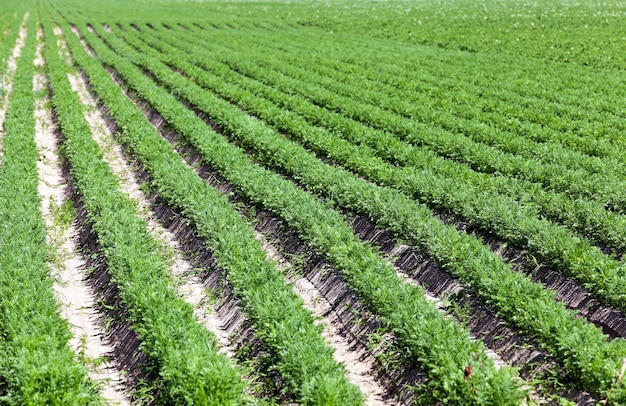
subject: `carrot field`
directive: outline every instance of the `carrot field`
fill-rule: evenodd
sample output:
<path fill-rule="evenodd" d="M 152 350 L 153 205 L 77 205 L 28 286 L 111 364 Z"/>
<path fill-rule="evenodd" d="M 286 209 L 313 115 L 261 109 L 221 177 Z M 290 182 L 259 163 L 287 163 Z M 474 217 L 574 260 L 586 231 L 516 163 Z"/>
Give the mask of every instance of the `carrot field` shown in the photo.
<path fill-rule="evenodd" d="M 620 1 L 580 2 L 572 0 L 386 0 L 230 0 L 25 0 L 0 3 L 0 405 L 626 405 L 626 4 Z"/>

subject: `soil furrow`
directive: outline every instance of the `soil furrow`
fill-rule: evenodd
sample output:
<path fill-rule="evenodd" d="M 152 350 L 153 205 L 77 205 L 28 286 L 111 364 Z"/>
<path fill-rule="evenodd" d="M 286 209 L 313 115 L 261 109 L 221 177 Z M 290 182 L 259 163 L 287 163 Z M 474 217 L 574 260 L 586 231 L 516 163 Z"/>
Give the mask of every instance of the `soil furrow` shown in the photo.
<path fill-rule="evenodd" d="M 256 235 L 257 239 L 261 241 L 269 259 L 273 261 L 287 276 L 288 282 L 292 284 L 294 290 L 304 302 L 306 308 L 316 316 L 318 323 L 323 325 L 323 335 L 326 339 L 328 344 L 334 348 L 334 359 L 346 366 L 348 376 L 352 383 L 358 386 L 365 397 L 365 404 L 369 406 L 396 405 L 393 401 L 385 398 L 385 389 L 375 380 L 374 365 L 375 359 L 362 348 L 355 347 L 348 337 L 340 335 L 338 328 L 341 324 L 339 318 L 332 305 L 310 281 L 294 272 L 294 266 L 288 258 L 280 253 L 265 237 L 266 236 L 257 230 Z"/>

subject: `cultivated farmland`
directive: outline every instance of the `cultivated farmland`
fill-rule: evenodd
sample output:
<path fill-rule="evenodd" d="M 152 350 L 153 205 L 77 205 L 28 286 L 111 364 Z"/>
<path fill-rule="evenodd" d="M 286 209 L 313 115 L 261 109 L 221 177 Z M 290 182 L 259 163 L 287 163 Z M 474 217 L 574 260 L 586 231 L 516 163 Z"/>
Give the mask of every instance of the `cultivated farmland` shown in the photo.
<path fill-rule="evenodd" d="M 15 405 L 245 405 L 439 405 L 626 404 L 626 107 L 625 6 L 617 1 L 583 4 L 568 0 L 508 1 L 291 1 L 27 0 L 0 4 L 0 404 Z"/>

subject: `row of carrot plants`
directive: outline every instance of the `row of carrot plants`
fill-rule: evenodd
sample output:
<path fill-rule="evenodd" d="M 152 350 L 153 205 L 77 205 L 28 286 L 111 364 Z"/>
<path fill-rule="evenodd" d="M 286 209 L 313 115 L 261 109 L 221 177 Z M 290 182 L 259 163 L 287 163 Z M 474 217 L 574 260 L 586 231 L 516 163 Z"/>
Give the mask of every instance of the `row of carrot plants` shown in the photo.
<path fill-rule="evenodd" d="M 432 54 L 419 59 L 426 62 L 413 67 L 420 71 L 428 70 L 432 79 L 426 87 L 422 87 L 424 81 L 417 81 L 407 75 L 407 69 L 384 65 L 384 72 L 376 83 L 386 82 L 395 90 L 400 85 L 407 89 L 409 94 L 424 90 L 440 95 L 439 100 L 450 99 L 451 104 L 441 106 L 463 115 L 467 110 L 477 113 L 488 123 L 494 118 L 508 129 L 514 129 L 520 135 L 539 141 L 558 141 L 582 152 L 600 156 L 616 156 L 609 148 L 614 143 L 623 144 L 619 133 L 624 127 L 621 116 L 614 106 L 609 105 L 594 109 L 595 104 L 605 104 L 594 94 L 610 92 L 614 90 L 610 85 L 604 90 L 596 89 L 598 84 L 578 84 L 571 87 L 578 94 L 568 95 L 571 83 L 580 81 L 581 72 L 577 72 L 571 77 L 566 79 L 560 70 L 558 75 L 548 75 L 535 69 L 525 71 L 517 76 L 511 75 L 511 69 L 503 70 L 501 66 L 490 66 L 491 73 L 485 71 L 485 61 L 477 62 L 468 56 L 455 54 L 456 61 L 448 59 L 446 63 L 431 64 Z M 374 81 L 378 74 L 371 72 L 370 77 Z M 524 123 L 531 124 L 525 128 Z"/>
<path fill-rule="evenodd" d="M 546 113 L 542 111 L 533 111 L 531 102 L 526 100 L 523 109 L 508 101 L 503 103 L 507 109 L 504 114 L 493 111 L 498 108 L 492 100 L 483 101 L 483 106 L 473 99 L 466 102 L 457 99 L 449 101 L 439 96 L 444 89 L 435 85 L 427 86 L 423 77 L 411 78 L 419 87 L 412 86 L 402 89 L 370 81 L 371 89 L 366 86 L 360 73 L 341 74 L 337 69 L 320 69 L 320 64 L 309 62 L 303 55 L 293 55 L 288 58 L 269 58 L 260 56 L 268 54 L 262 47 L 255 52 L 259 63 L 276 70 L 281 70 L 293 77 L 322 86 L 331 91 L 371 105 L 377 106 L 406 118 L 427 123 L 435 128 L 456 134 L 462 134 L 477 142 L 486 144 L 508 153 L 550 164 L 560 165 L 572 169 L 581 169 L 596 173 L 607 173 L 607 168 L 611 168 L 613 173 L 617 163 L 625 161 L 625 157 L 616 144 L 598 141 L 589 136 L 584 137 L 573 135 L 562 129 L 554 130 L 548 127 Z M 524 110 L 525 117 L 535 117 L 540 124 L 512 120 L 508 111 Z M 568 118 L 568 123 L 576 128 L 595 125 L 599 122 L 581 122 Z M 246 41 L 241 43 L 248 47 L 256 45 Z M 231 48 L 234 44 L 231 38 L 227 43 Z M 582 144 L 582 151 L 575 146 Z M 433 81 L 442 80 L 436 76 Z"/>
<path fill-rule="evenodd" d="M 11 24 L 7 27 L 8 31 L 3 37 L 0 43 L 0 81 L 1 91 L 0 96 L 4 96 L 6 91 L 5 86 L 8 82 L 8 78 L 6 75 L 9 57 L 16 45 L 16 41 L 19 36 L 20 28 L 23 22 L 22 16 L 15 17 L 11 20 Z"/>
<path fill-rule="evenodd" d="M 319 152 L 346 167 L 378 183 L 399 189 L 408 195 L 470 221 L 517 245 L 521 245 L 564 272 L 577 278 L 606 302 L 623 309 L 626 293 L 623 288 L 624 280 L 619 262 L 605 255 L 597 248 L 571 234 L 568 230 L 541 219 L 531 210 L 519 205 L 497 194 L 488 195 L 478 188 L 469 186 L 463 179 L 450 179 L 434 176 L 428 169 L 398 168 L 379 159 L 362 146 L 356 146 L 316 127 L 309 126 L 295 114 L 291 114 L 289 119 L 285 119 L 285 110 L 280 114 L 264 112 L 253 103 L 241 104 L 243 108 L 261 116 Z M 205 84 L 210 83 L 212 90 L 219 91 L 219 86 L 224 82 L 219 78 L 211 79 L 211 75 L 203 75 L 202 70 L 191 65 L 174 50 L 175 57 L 170 57 L 168 62 L 187 72 L 196 72 L 193 78 Z M 200 57 L 204 54 L 202 48 L 183 48 L 187 52 L 192 52 L 195 63 L 201 65 L 211 56 Z M 241 103 L 240 90 L 231 90 L 230 97 Z M 160 46 L 165 47 L 163 40 Z"/>
<path fill-rule="evenodd" d="M 71 34 L 67 38 L 74 58 L 89 76 L 90 82 L 113 118 L 122 129 L 121 140 L 151 176 L 151 184 L 159 195 L 178 210 L 193 224 L 224 271 L 242 305 L 242 310 L 252 323 L 255 333 L 272 351 L 267 363 L 271 369 L 280 373 L 283 383 L 280 389 L 303 404 L 351 405 L 361 403 L 362 397 L 357 388 L 350 384 L 344 373 L 344 367 L 332 359 L 332 351 L 325 343 L 320 326 L 316 326 L 310 312 L 304 309 L 302 301 L 285 282 L 284 277 L 273 263 L 267 257 L 251 228 L 229 203 L 228 198 L 202 180 L 192 169 L 188 168 L 132 102 L 123 93 L 100 64 L 85 53 L 76 37 Z M 202 365 L 201 360 L 193 360 L 194 364 Z M 199 384 L 192 381 L 190 385 Z"/>
<path fill-rule="evenodd" d="M 216 97 L 148 56 L 156 53 L 140 45 L 141 53 L 134 52 L 111 36 L 101 32 L 104 37 L 127 57 L 143 66 L 171 89 L 172 93 L 186 99 L 220 125 L 234 138 L 256 151 L 256 157 L 271 166 L 275 166 L 293 176 L 311 190 L 329 197 L 341 206 L 367 214 L 412 243 L 418 245 L 468 283 L 478 295 L 483 297 L 513 324 L 519 324 L 557 355 L 574 377 L 581 375 L 581 364 L 588 362 L 589 342 L 595 342 L 594 351 L 605 360 L 590 369 L 587 364 L 582 383 L 602 392 L 608 390 L 619 366 L 619 355 L 626 345 L 621 339 L 608 344 L 600 330 L 579 320 L 554 299 L 554 294 L 527 280 L 522 275 L 510 272 L 509 268 L 478 241 L 442 224 L 432 216 L 431 212 L 392 190 L 375 186 L 333 166 L 321 162 L 294 143 L 288 141 L 258 121 L 249 117 L 238 108 Z M 264 111 L 254 108 L 254 114 L 282 116 L 285 123 L 294 117 L 283 111 L 271 109 Z M 584 331 L 585 338 L 576 344 L 573 351 L 570 330 Z M 172 50 L 171 62 L 185 60 L 186 52 Z M 233 94 L 253 100 L 252 94 L 233 88 Z M 188 63 L 176 67 L 186 73 L 195 67 Z M 200 84 L 210 80 L 210 75 L 194 77 Z M 613 366 L 602 372 L 597 368 L 608 363 Z M 254 104 L 241 104 L 245 110 Z M 555 330 L 564 332 L 555 337 Z M 202 54 L 195 53 L 196 61 Z"/>
<path fill-rule="evenodd" d="M 228 60 L 224 53 L 216 52 L 216 58 L 230 65 L 235 69 L 245 69 L 242 65 L 255 66 L 245 73 L 272 86 L 295 93 L 328 110 L 336 112 L 362 123 L 393 134 L 406 141 L 418 146 L 424 146 L 445 157 L 465 164 L 478 171 L 515 177 L 543 184 L 547 188 L 598 202 L 613 210 L 626 211 L 626 183 L 619 174 L 619 165 L 605 165 L 601 173 L 593 172 L 578 168 L 571 169 L 559 164 L 542 163 L 537 160 L 504 152 L 496 148 L 476 141 L 463 133 L 451 132 L 425 122 L 416 121 L 382 109 L 371 104 L 361 102 L 300 79 L 295 78 L 285 72 L 295 69 L 286 64 L 276 64 L 274 68 L 281 66 L 280 71 L 262 67 L 267 62 L 252 62 L 249 54 L 255 55 L 254 51 L 249 51 L 236 61 Z M 358 92 L 361 90 L 351 88 L 345 92 Z M 205 43 L 192 36 L 196 44 Z M 494 138 L 499 139 L 498 133 L 491 133 Z M 434 116 L 441 115 L 437 111 Z M 213 47 L 211 41 L 208 46 Z"/>
<path fill-rule="evenodd" d="M 466 163 L 480 170 L 510 174 L 540 181 L 551 187 L 567 187 L 575 192 L 606 199 L 606 194 L 612 192 L 605 178 L 609 177 L 611 181 L 621 182 L 620 178 L 605 168 L 603 176 L 591 174 L 587 176 L 584 170 L 572 170 L 569 177 L 562 176 L 552 179 L 553 171 L 569 173 L 563 165 L 546 164 L 546 169 L 535 158 L 530 160 L 526 158 L 504 153 L 493 147 L 487 147 L 483 144 L 474 141 L 463 133 L 456 132 L 454 137 L 450 137 L 447 130 L 432 125 L 411 120 L 379 109 L 375 106 L 357 102 L 348 97 L 338 95 L 308 83 L 308 86 L 298 86 L 295 90 L 324 106 L 383 129 L 387 129 L 419 144 L 425 144 L 439 153 Z M 591 193 L 579 184 L 590 176 L 594 179 L 588 181 Z M 274 64 L 281 70 L 294 70 L 289 64 Z M 450 140 L 447 144 L 437 145 L 438 136 Z M 493 139 L 497 141 L 502 138 L 497 133 L 491 133 Z M 433 111 L 435 118 L 442 114 L 437 111 Z M 261 63 L 269 63 L 266 55 Z M 255 55 L 255 51 L 249 51 L 251 58 Z M 596 162 L 594 165 L 599 165 L 592 157 L 587 160 Z M 572 163 L 577 166 L 577 161 L 573 158 Z M 230 38 L 228 43 L 232 43 L 234 39 Z M 197 42 L 202 40 L 196 37 Z M 599 182 L 599 187 L 594 186 Z M 617 201 L 623 203 L 623 199 Z"/>
<path fill-rule="evenodd" d="M 394 332 L 408 360 L 419 363 L 427 371 L 429 396 L 447 402 L 473 404 L 485 403 L 515 404 L 522 396 L 508 368 L 496 370 L 492 361 L 486 356 L 482 345 L 470 340 L 468 331 L 447 319 L 425 298 L 421 290 L 404 283 L 397 277 L 393 268 L 371 248 L 360 242 L 341 215 L 305 191 L 274 173 L 252 164 L 246 154 L 218 134 L 165 90 L 157 86 L 125 57 L 118 56 L 104 46 L 97 37 L 85 31 L 84 36 L 101 59 L 117 71 L 131 87 L 147 101 L 184 137 L 194 146 L 207 162 L 217 170 L 244 196 L 282 218 L 307 242 L 337 268 L 347 283 L 381 319 L 386 330 Z M 249 116 L 240 115 L 235 118 L 243 124 L 247 122 L 260 124 Z M 475 372 L 465 377 L 464 370 L 468 366 Z M 140 54 L 132 54 L 133 61 L 143 60 Z M 95 27 L 101 36 L 103 31 Z"/>
<path fill-rule="evenodd" d="M 190 404 L 241 405 L 244 386 L 240 374 L 224 355 L 219 354 L 215 337 L 198 323 L 191 306 L 181 299 L 174 289 L 160 245 L 149 232 L 146 223 L 138 217 L 137 206 L 120 189 L 115 176 L 102 158 L 102 153 L 93 138 L 77 94 L 73 91 L 67 78 L 68 66 L 60 59 L 56 36 L 52 33 L 52 21 L 44 19 L 46 44 L 45 56 L 52 94 L 52 102 L 63 136 L 62 150 L 71 165 L 71 175 L 95 233 L 108 269 L 117 288 L 124 308 L 122 315 L 129 322 L 141 341 L 141 350 L 151 359 L 147 369 L 154 377 L 160 400 L 177 404 Z"/>
<path fill-rule="evenodd" d="M 79 405 L 98 400 L 94 384 L 88 380 L 85 367 L 74 360 L 75 356 L 67 344 L 71 334 L 67 322 L 61 318 L 59 305 L 52 291 L 53 281 L 48 263 L 50 249 L 46 244 L 46 229 L 40 208 L 41 198 L 38 193 L 38 175 L 37 164 L 39 153 L 34 139 L 35 128 L 33 83 L 36 19 L 32 14 L 27 23 L 27 39 L 18 63 L 4 127 L 3 149 L 4 155 L 0 170 L 0 355 L 0 403 L 22 405 L 48 404 Z"/>
<path fill-rule="evenodd" d="M 626 249 L 626 238 L 623 233 L 626 228 L 626 217 L 607 211 L 601 207 L 590 202 L 574 200 L 565 194 L 542 190 L 540 185 L 516 179 L 491 175 L 475 172 L 466 166 L 437 156 L 430 151 L 401 142 L 391 134 L 375 131 L 365 125 L 354 122 L 336 113 L 329 112 L 299 97 L 281 91 L 239 74 L 211 58 L 204 58 L 199 64 L 204 68 L 232 82 L 236 83 L 284 108 L 289 109 L 313 124 L 325 127 L 330 131 L 336 132 L 361 148 L 366 145 L 372 148 L 372 152 L 391 163 L 432 172 L 441 177 L 458 180 L 482 192 L 487 191 L 492 194 L 505 194 L 525 205 L 531 205 L 537 208 L 539 214 L 564 225 L 601 245 L 610 247 L 622 252 Z M 184 36 L 170 37 L 162 32 L 159 40 L 146 29 L 146 34 L 134 33 L 137 37 L 145 38 L 147 34 L 152 44 L 161 44 L 165 42 L 183 47 Z M 188 45 L 185 49 L 195 52 L 203 52 L 201 48 Z M 246 72 L 255 68 L 249 67 Z"/>
<path fill-rule="evenodd" d="M 563 163 L 570 167 L 582 166 L 590 169 L 594 168 L 595 160 L 562 147 L 566 146 L 586 154 L 625 159 L 612 143 L 595 139 L 587 134 L 581 135 L 572 133 L 572 129 L 592 127 L 601 123 L 607 127 L 613 122 L 622 127 L 621 119 L 604 114 L 600 115 L 566 105 L 560 105 L 559 109 L 546 112 L 546 101 L 519 96 L 517 92 L 505 92 L 500 85 L 502 81 L 494 81 L 489 84 L 481 83 L 479 94 L 484 95 L 498 82 L 497 97 L 508 96 L 503 100 L 498 100 L 494 97 L 477 97 L 475 88 L 472 93 L 458 87 L 466 87 L 467 78 L 449 77 L 447 70 L 453 75 L 460 70 L 447 67 L 445 71 L 428 72 L 413 66 L 409 83 L 405 83 L 400 87 L 384 83 L 376 76 L 368 79 L 362 70 L 352 65 L 338 70 L 339 61 L 330 53 L 325 59 L 310 54 L 310 48 L 298 49 L 292 42 L 306 40 L 311 41 L 311 36 L 297 39 L 287 36 L 292 43 L 274 40 L 274 33 L 264 33 L 255 27 L 251 30 L 238 29 L 235 40 L 246 48 L 265 55 L 263 61 L 274 66 L 302 67 L 307 79 L 333 86 L 330 78 L 336 79 L 345 84 L 356 85 L 360 91 L 349 95 L 411 118 L 427 120 L 452 131 L 458 131 L 467 134 L 468 130 L 479 131 L 477 138 L 506 151 L 553 163 Z M 192 26 L 188 29 L 199 39 L 223 39 L 224 35 Z M 486 137 L 481 133 L 495 130 L 476 122 L 491 124 L 498 132 L 498 137 Z M 268 48 L 272 50 L 271 55 L 280 57 L 277 65 L 267 59 Z M 570 116 L 585 111 L 587 117 L 579 120 Z M 346 86 L 334 86 L 339 92 L 346 91 Z M 233 44 L 232 32 L 227 43 Z M 440 114 L 433 115 L 433 108 Z M 313 72 L 324 76 L 318 78 Z"/>
<path fill-rule="evenodd" d="M 610 152 L 603 147 L 597 148 L 594 144 L 598 138 L 620 142 L 618 130 L 624 128 L 621 118 L 616 112 L 615 107 L 592 95 L 604 92 L 600 89 L 592 89 L 599 84 L 608 91 L 614 90 L 609 83 L 615 82 L 580 84 L 563 90 L 564 83 L 581 82 L 581 71 L 574 73 L 567 78 L 562 75 L 548 75 L 537 69 L 515 71 L 520 65 L 508 65 L 504 71 L 499 61 L 492 61 L 488 64 L 477 55 L 435 52 L 426 48 L 419 48 L 420 53 L 410 52 L 405 48 L 395 50 L 387 44 L 384 48 L 371 46 L 370 39 L 349 38 L 352 45 L 349 50 L 341 44 L 348 39 L 328 41 L 328 35 L 293 28 L 284 36 L 285 25 L 281 26 L 285 40 L 278 42 L 272 40 L 272 34 L 259 29 L 257 25 L 243 25 L 237 29 L 237 35 L 244 33 L 255 39 L 267 39 L 262 45 L 290 51 L 300 50 L 310 57 L 312 51 L 319 56 L 314 67 L 326 64 L 332 68 L 347 71 L 365 78 L 364 73 L 374 82 L 390 84 L 395 89 L 419 90 L 430 89 L 443 97 L 461 96 L 453 99 L 457 106 L 454 110 L 461 114 L 478 106 L 493 113 L 499 113 L 544 126 L 548 125 L 559 132 L 552 134 L 567 144 L 578 147 L 592 154 Z M 311 42 L 321 40 L 325 43 L 324 47 L 317 46 L 312 49 Z M 541 134 L 526 133 L 523 135 L 546 140 Z M 373 58 L 379 61 L 374 67 L 371 63 L 363 63 Z M 193 23 L 184 27 L 196 31 Z M 208 27 L 206 22 L 197 27 Z M 573 96 L 567 92 L 579 92 Z M 341 59 L 351 62 L 346 65 Z M 208 31 L 215 34 L 211 26 Z M 597 103 L 601 108 L 593 108 Z M 541 87 L 535 85 L 541 83 Z"/>

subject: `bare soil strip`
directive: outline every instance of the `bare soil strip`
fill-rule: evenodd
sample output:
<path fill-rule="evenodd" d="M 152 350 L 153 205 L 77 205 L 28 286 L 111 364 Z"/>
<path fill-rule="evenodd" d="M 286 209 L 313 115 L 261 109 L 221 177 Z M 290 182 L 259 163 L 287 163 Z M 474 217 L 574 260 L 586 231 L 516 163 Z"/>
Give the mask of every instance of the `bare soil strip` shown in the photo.
<path fill-rule="evenodd" d="M 368 393 L 372 384 L 370 401 L 378 402 L 382 401 L 388 404 L 412 404 L 414 399 L 413 387 L 417 387 L 426 381 L 426 374 L 419 369 L 419 365 L 406 365 L 400 361 L 401 357 L 393 350 L 394 336 L 388 333 L 381 333 L 378 319 L 346 284 L 336 270 L 313 252 L 308 245 L 295 236 L 295 233 L 266 211 L 255 209 L 256 230 L 263 236 L 264 241 L 271 241 L 267 247 L 271 257 L 278 258 L 279 263 L 291 263 L 292 267 L 286 272 L 288 279 L 294 283 L 296 291 L 302 291 L 303 299 L 308 306 L 311 300 L 316 316 L 319 312 L 333 334 L 330 340 L 339 339 L 347 344 L 347 361 L 358 360 L 353 365 L 348 364 L 350 377 L 361 386 L 359 382 L 364 380 L 363 392 Z M 372 376 L 378 383 L 371 381 Z"/>
<path fill-rule="evenodd" d="M 106 340 L 106 334 L 98 321 L 100 317 L 94 306 L 94 297 L 86 281 L 86 264 L 79 254 L 75 242 L 78 232 L 73 223 L 73 218 L 66 210 L 72 202 L 67 200 L 68 190 L 59 158 L 57 144 L 50 112 L 46 108 L 47 98 L 37 97 L 35 103 L 36 136 L 35 140 L 40 152 L 40 159 L 37 164 L 39 173 L 39 193 L 42 197 L 41 209 L 48 229 L 48 244 L 53 247 L 55 256 L 50 265 L 53 271 L 54 282 L 53 287 L 57 300 L 61 303 L 62 315 L 69 323 L 73 336 L 70 340 L 69 345 L 88 368 L 90 378 L 99 383 L 102 396 L 111 404 L 130 405 L 122 374 L 108 358 L 113 349 Z M 33 90 L 38 93 L 47 89 L 47 81 L 44 75 L 36 74 L 33 83 Z M 41 45 L 37 49 L 35 66 L 42 66 Z"/>
<path fill-rule="evenodd" d="M 84 49 L 91 57 L 95 57 L 93 50 L 89 47 L 81 36 L 80 32 L 77 27 L 73 26 L 72 27 L 72 31 L 79 39 L 80 37 L 81 45 L 82 43 Z"/>
<path fill-rule="evenodd" d="M 2 142 L 5 132 L 4 127 L 4 123 L 6 116 L 8 104 L 12 91 L 13 86 L 12 82 L 17 68 L 17 62 L 20 56 L 26 40 L 27 30 L 25 23 L 29 17 L 29 13 L 26 13 L 21 26 L 18 38 L 11 54 L 7 62 L 7 66 L 5 74 L 0 76 L 0 161 L 3 156 Z"/>
<path fill-rule="evenodd" d="M 314 314 L 319 324 L 323 325 L 323 335 L 326 339 L 328 344 L 334 348 L 334 359 L 346 366 L 348 376 L 352 383 L 358 386 L 365 397 L 365 405 L 372 406 L 396 405 L 396 403 L 385 398 L 385 389 L 375 380 L 374 363 L 374 358 L 368 355 L 364 348 L 354 348 L 354 344 L 345 336 L 340 334 L 337 326 L 341 324 L 339 318 L 332 305 L 310 281 L 303 277 L 296 275 L 293 271 L 294 265 L 268 241 L 263 234 L 257 231 L 256 238 L 261 241 L 269 259 L 275 262 L 279 268 L 288 276 L 288 282 L 292 284 L 295 292 L 303 299 L 306 308 Z"/>

